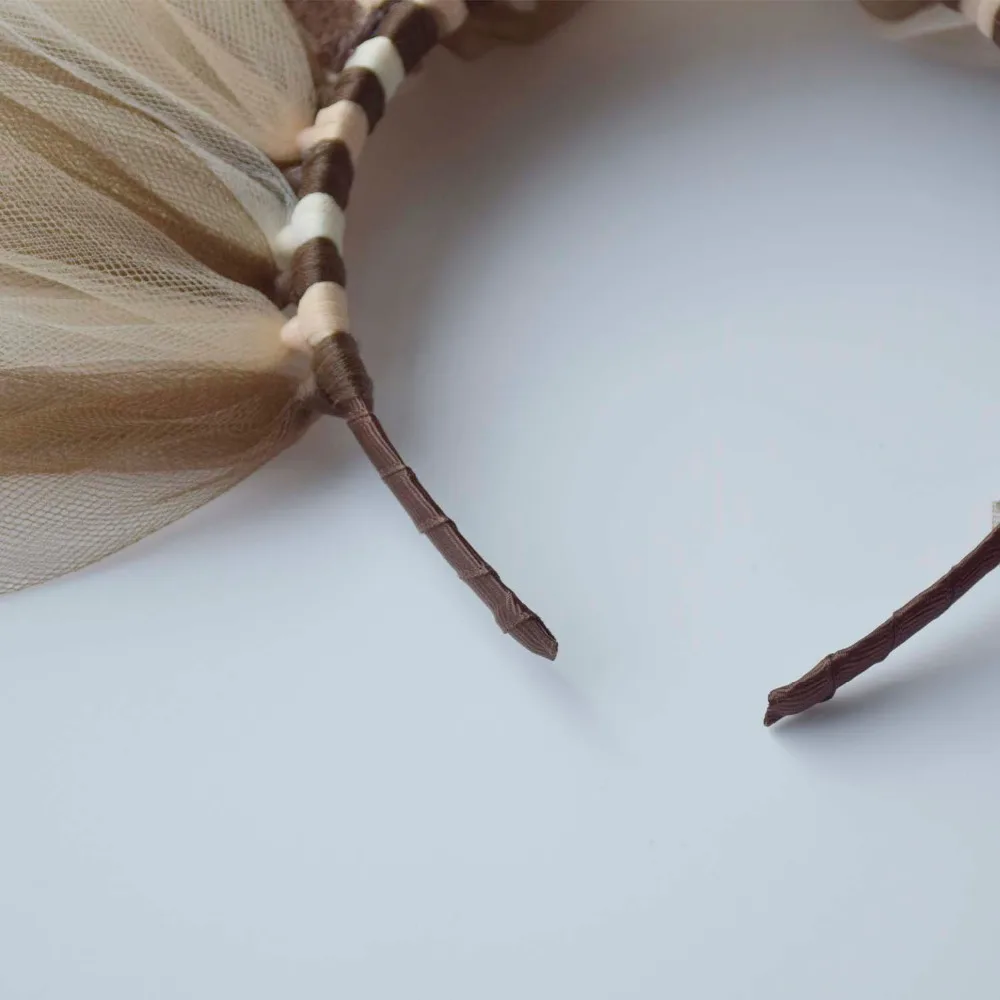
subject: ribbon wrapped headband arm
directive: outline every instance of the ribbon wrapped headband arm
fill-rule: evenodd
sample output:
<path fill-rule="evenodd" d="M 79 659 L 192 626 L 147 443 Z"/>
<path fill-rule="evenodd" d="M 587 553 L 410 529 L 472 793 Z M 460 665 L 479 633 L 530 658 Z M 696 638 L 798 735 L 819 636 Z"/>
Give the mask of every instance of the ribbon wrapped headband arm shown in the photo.
<path fill-rule="evenodd" d="M 534 44 L 574 14 L 580 0 L 0 0 L 0 593 L 26 587 L 94 562 L 185 515 L 233 486 L 291 444 L 324 414 L 341 417 L 410 518 L 493 613 L 498 625 L 531 651 L 552 659 L 558 650 L 553 635 L 470 545 L 400 457 L 374 413 L 374 390 L 350 322 L 343 254 L 345 218 L 363 147 L 398 89 L 436 46 L 473 59 L 497 45 Z M 934 619 L 1000 562 L 1000 535 L 996 532 L 948 574 L 857 645 L 829 656 L 799 681 L 770 693 L 766 725 L 822 701 Z M 1000 0 L 945 4 L 860 0 L 876 18 L 919 34 L 936 11 L 993 39 Z"/>
<path fill-rule="evenodd" d="M 340 35 L 334 34 L 336 71 L 320 89 L 321 105 L 313 125 L 300 133 L 297 142 L 302 158 L 296 179 L 299 199 L 288 224 L 278 235 L 280 260 L 287 265 L 289 297 L 298 310 L 281 331 L 286 344 L 309 355 L 317 393 L 328 412 L 343 418 L 372 464 L 423 535 L 427 536 L 452 568 L 488 606 L 501 630 L 538 655 L 554 660 L 559 646 L 538 616 L 527 607 L 468 542 L 451 519 L 438 506 L 394 448 L 373 411 L 373 386 L 349 326 L 346 292 L 346 271 L 342 255 L 345 213 L 356 166 L 366 138 L 378 124 L 397 89 L 441 40 L 460 31 L 468 19 L 468 7 L 459 0 L 397 0 L 375 7 L 364 20 L 353 46 L 344 46 Z M 324 5 L 293 4 L 292 9 L 308 28 Z M 327 62 L 328 46 L 319 47 L 320 64 Z"/>

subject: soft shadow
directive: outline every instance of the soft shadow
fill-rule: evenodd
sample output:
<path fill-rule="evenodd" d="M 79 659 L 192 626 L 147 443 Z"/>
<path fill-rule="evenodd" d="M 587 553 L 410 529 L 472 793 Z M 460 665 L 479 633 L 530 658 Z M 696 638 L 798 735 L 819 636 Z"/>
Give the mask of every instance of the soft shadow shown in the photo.
<path fill-rule="evenodd" d="M 574 685 L 557 664 L 535 658 L 527 661 L 519 657 L 518 673 L 533 690 L 562 716 L 574 730 L 584 736 L 591 745 L 607 750 L 615 749 L 616 745 L 606 724 L 593 705 L 585 696 L 581 689 Z"/>

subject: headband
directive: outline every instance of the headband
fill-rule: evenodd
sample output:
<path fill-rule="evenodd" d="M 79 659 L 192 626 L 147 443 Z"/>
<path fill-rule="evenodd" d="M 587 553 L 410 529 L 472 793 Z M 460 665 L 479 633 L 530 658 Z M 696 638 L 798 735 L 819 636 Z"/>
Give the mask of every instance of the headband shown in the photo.
<path fill-rule="evenodd" d="M 375 413 L 374 389 L 349 317 L 344 239 L 352 187 L 369 137 L 387 114 L 394 96 L 438 46 L 469 60 L 499 45 L 534 44 L 575 14 L 580 0 L 43 0 L 0 0 L 0 541 L 0 592 L 16 590 L 90 564 L 185 515 L 227 490 L 289 446 L 326 414 L 340 418 L 413 522 L 492 612 L 499 627 L 532 652 L 551 659 L 558 653 L 555 637 L 468 542 L 402 459 Z M 825 700 L 936 618 L 1000 563 L 1000 527 L 942 578 L 855 645 L 826 657 L 801 679 L 769 693 L 766 726 Z M 1000 1 L 858 0 L 871 16 L 912 38 L 967 28 L 988 41 L 1000 40 Z"/>

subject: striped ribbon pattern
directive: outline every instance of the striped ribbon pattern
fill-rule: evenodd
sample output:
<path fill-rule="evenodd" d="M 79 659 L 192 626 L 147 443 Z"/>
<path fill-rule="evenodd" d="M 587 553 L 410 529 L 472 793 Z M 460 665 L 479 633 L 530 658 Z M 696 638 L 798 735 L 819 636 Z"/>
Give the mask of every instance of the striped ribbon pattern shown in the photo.
<path fill-rule="evenodd" d="M 314 124 L 299 136 L 302 155 L 300 199 L 285 230 L 279 235 L 278 250 L 290 268 L 290 300 L 298 306 L 297 315 L 287 323 L 281 334 L 288 344 L 311 353 L 316 387 L 334 414 L 343 417 L 370 461 L 421 533 L 425 534 L 459 576 L 491 610 L 500 629 L 533 653 L 553 660 L 559 647 L 553 635 L 473 548 L 404 463 L 373 412 L 372 384 L 350 330 L 343 254 L 344 218 L 358 161 L 367 138 L 382 119 L 388 102 L 404 80 L 439 42 L 461 27 L 469 12 L 464 0 L 389 0 L 378 8 L 371 33 L 357 44 L 334 81 L 327 106 L 319 111 Z"/>
<path fill-rule="evenodd" d="M 302 157 L 300 197 L 289 224 L 278 239 L 279 254 L 291 269 L 290 298 L 298 307 L 298 315 L 286 326 L 283 336 L 293 346 L 315 349 L 327 339 L 350 334 L 346 298 L 346 270 L 343 258 L 344 219 L 356 170 L 367 138 L 382 119 L 386 106 L 406 76 L 413 71 L 440 40 L 460 27 L 468 14 L 463 0 L 395 0 L 386 5 L 374 33 L 355 48 L 335 81 L 328 105 L 317 113 L 315 124 L 299 135 Z"/>

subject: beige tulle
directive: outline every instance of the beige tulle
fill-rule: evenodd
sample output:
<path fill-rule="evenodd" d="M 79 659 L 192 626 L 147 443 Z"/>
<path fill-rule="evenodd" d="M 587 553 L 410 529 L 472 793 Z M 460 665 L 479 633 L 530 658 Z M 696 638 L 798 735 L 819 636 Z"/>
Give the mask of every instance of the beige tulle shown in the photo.
<path fill-rule="evenodd" d="M 294 135 L 314 114 L 310 68 L 295 25 L 280 0 L 0 0 L 0 592 L 33 584 L 101 558 L 174 520 L 229 488 L 294 440 L 312 420 L 303 400 L 306 373 L 288 354 L 279 335 L 284 318 L 268 296 L 276 276 L 270 247 L 294 205 L 294 196 L 274 162 L 294 156 Z"/>

